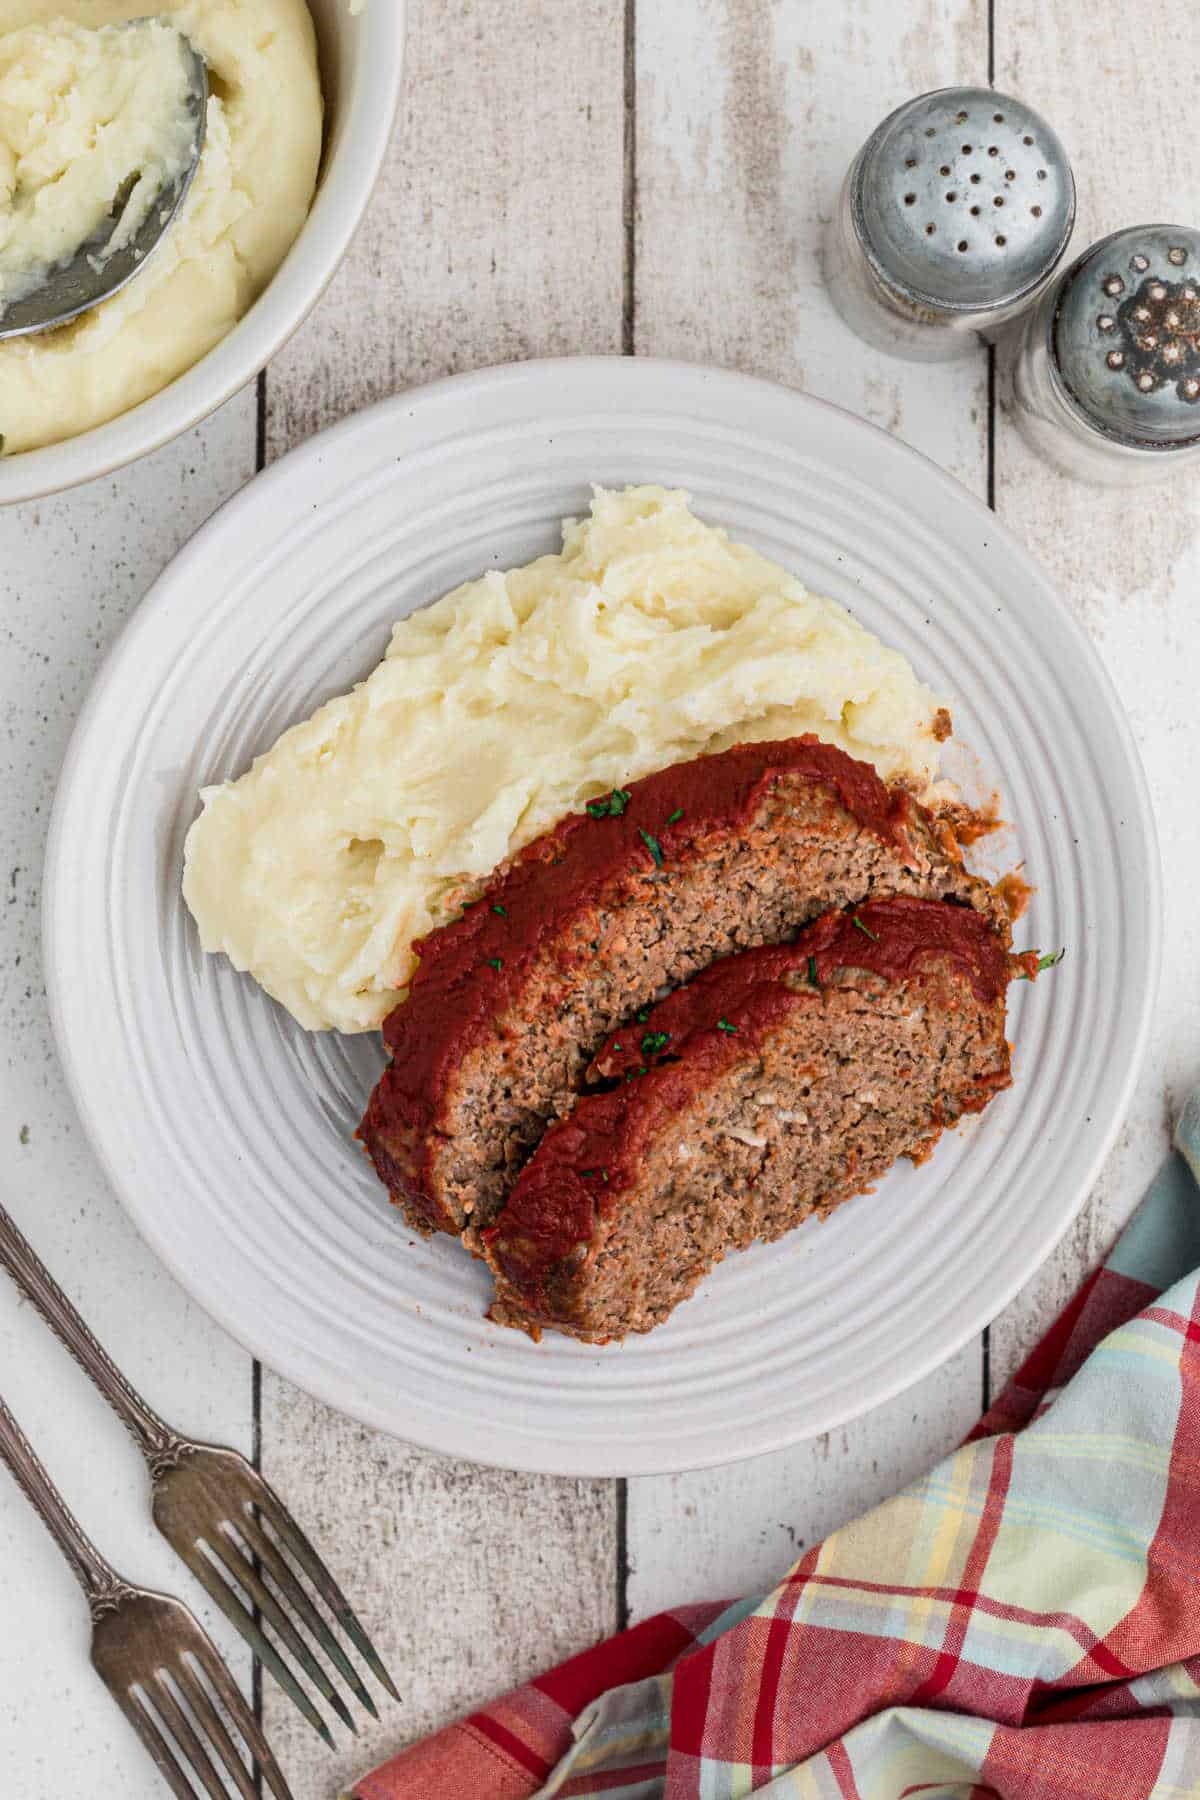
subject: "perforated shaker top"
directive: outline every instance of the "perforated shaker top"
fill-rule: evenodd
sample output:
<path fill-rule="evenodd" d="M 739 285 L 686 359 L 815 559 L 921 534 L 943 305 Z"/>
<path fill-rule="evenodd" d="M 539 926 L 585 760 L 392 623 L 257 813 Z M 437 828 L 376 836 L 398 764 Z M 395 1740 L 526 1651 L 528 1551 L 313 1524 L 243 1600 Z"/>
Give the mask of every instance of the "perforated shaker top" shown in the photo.
<path fill-rule="evenodd" d="M 1062 256 L 1074 224 L 1075 190 L 1068 158 L 1060 139 L 1039 115 L 1022 103 L 988 88 L 945 88 L 912 100 L 883 120 L 859 158 L 853 198 L 855 222 L 869 259 L 886 282 L 918 302 L 943 310 L 984 311 L 1012 302 L 1037 284 Z"/>
<path fill-rule="evenodd" d="M 1094 245 L 1068 273 L 1059 298 L 1053 330 L 1054 357 L 1068 392 L 1092 423 L 1105 433 L 1139 445 L 1168 447 L 1200 437 L 1200 232 L 1188 227 L 1158 224 L 1124 230 Z"/>

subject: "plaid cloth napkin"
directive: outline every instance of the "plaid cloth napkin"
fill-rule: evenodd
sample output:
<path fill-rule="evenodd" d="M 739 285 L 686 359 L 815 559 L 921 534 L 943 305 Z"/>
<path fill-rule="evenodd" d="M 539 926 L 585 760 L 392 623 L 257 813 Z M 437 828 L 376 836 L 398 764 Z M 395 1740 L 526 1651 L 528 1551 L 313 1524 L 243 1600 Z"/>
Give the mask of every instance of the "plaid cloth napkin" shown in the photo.
<path fill-rule="evenodd" d="M 353 1789 L 354 1800 L 722 1800 L 755 1792 L 788 1797 L 950 1800 L 1169 1800 L 1200 1794 L 1200 1092 L 1186 1106 L 1172 1154 L 1104 1267 L 1089 1280 L 966 1443 L 923 1480 L 806 1553 L 768 1596 L 662 1614 L 589 1651 L 402 1754 Z"/>

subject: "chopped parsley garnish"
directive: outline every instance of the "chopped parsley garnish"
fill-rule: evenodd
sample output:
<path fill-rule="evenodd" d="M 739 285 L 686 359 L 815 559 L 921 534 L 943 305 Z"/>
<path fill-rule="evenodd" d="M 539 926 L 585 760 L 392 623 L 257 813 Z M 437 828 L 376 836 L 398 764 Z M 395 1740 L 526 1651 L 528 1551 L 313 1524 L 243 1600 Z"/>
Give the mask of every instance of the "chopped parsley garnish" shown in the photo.
<path fill-rule="evenodd" d="M 681 819 L 684 815 L 682 808 L 677 808 L 668 817 L 666 823 L 669 826 Z"/>
<path fill-rule="evenodd" d="M 580 1171 L 580 1175 L 582 1179 L 590 1179 L 600 1177 L 606 1184 L 609 1180 L 607 1169 L 603 1168 L 593 1168 Z"/>
<path fill-rule="evenodd" d="M 597 819 L 613 816 L 620 816 L 625 812 L 632 795 L 628 790 L 613 789 L 608 795 L 588 802 L 586 809 L 590 816 Z"/>
<path fill-rule="evenodd" d="M 720 1018 L 717 1022 L 717 1028 L 723 1032 L 733 1034 L 737 1032 L 737 1027 L 729 1022 L 725 1018 Z"/>
<path fill-rule="evenodd" d="M 1036 970 L 1040 973 L 1059 964 L 1067 954 L 1065 947 L 1058 952 L 1039 956 L 1036 965 Z M 1032 977 L 1028 972 L 1023 971 L 1015 978 L 1020 979 L 1031 979 Z"/>
<path fill-rule="evenodd" d="M 815 956 L 808 957 L 808 980 L 810 985 L 814 988 L 820 988 L 820 983 L 818 977 L 816 960 Z"/>
<path fill-rule="evenodd" d="M 498 972 L 502 970 L 503 966 L 503 960 L 499 958 L 488 958 L 487 964 Z"/>
<path fill-rule="evenodd" d="M 502 905 L 497 903 L 493 903 L 491 909 L 494 913 L 506 918 L 508 916 L 506 908 Z"/>
<path fill-rule="evenodd" d="M 638 1023 L 645 1023 L 649 1020 L 651 1008 L 648 1006 L 644 1006 L 636 1012 L 635 1018 Z"/>
<path fill-rule="evenodd" d="M 856 913 L 852 920 L 853 925 L 875 942 L 879 942 L 879 936 L 868 927 L 865 924 Z"/>
<path fill-rule="evenodd" d="M 614 1042 L 612 1048 L 613 1052 L 620 1052 L 622 1047 L 619 1042 Z"/>
<path fill-rule="evenodd" d="M 671 1033 L 659 1031 L 645 1034 L 641 1041 L 641 1050 L 644 1056 L 654 1056 L 664 1048 L 670 1040 Z"/>
<path fill-rule="evenodd" d="M 639 828 L 639 834 L 646 846 L 649 850 L 656 868 L 661 869 L 663 865 L 663 858 L 661 848 L 657 839 L 642 828 Z"/>
<path fill-rule="evenodd" d="M 626 1071 L 625 1078 L 627 1083 L 632 1081 L 637 1077 L 647 1073 L 647 1067 L 643 1064 L 637 1068 Z"/>

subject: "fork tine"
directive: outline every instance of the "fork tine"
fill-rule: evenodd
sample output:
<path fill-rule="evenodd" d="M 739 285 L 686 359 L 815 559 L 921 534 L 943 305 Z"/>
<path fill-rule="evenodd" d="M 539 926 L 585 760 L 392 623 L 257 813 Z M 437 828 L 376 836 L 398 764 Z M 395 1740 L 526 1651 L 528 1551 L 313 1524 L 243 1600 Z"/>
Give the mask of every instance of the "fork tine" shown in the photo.
<path fill-rule="evenodd" d="M 205 1540 L 236 1582 L 242 1586 L 265 1621 L 283 1641 L 305 1672 L 352 1732 L 357 1731 L 352 1714 L 325 1670 L 278 1601 L 262 1581 L 248 1556 L 237 1547 L 227 1532 L 219 1531 Z"/>
<path fill-rule="evenodd" d="M 345 1596 L 317 1552 L 269 1483 L 264 1480 L 260 1483 L 259 1508 L 269 1524 L 309 1577 L 380 1682 L 392 1697 L 399 1701 L 400 1696 L 392 1680 Z"/>
<path fill-rule="evenodd" d="M 228 1800 L 228 1793 L 198 1736 L 163 1673 L 159 1671 L 154 1677 L 152 1696 L 155 1705 L 164 1719 L 190 1767 L 212 1800 Z"/>
<path fill-rule="evenodd" d="M 255 1787 L 242 1756 L 235 1745 L 201 1681 L 182 1658 L 170 1671 L 182 1690 L 191 1710 L 238 1790 L 241 1800 L 257 1800 Z"/>
<path fill-rule="evenodd" d="M 249 1611 L 241 1604 L 228 1584 L 196 1544 L 178 1547 L 187 1565 L 228 1619 L 250 1645 L 256 1655 L 330 1748 L 336 1747 L 327 1725 L 303 1688 L 265 1636 Z"/>
<path fill-rule="evenodd" d="M 318 1643 L 348 1683 L 359 1700 L 374 1717 L 379 1718 L 375 1703 L 340 1643 L 312 1602 L 308 1594 L 270 1537 L 250 1515 L 246 1515 L 237 1522 L 237 1528 Z"/>
<path fill-rule="evenodd" d="M 130 1690 L 113 1686 L 110 1691 L 178 1800 L 196 1800 L 195 1791 L 181 1770 L 173 1751 L 143 1704 Z"/>
<path fill-rule="evenodd" d="M 252 1752 L 264 1778 L 277 1800 L 294 1800 L 259 1723 L 250 1710 L 224 1662 L 212 1644 L 205 1638 L 195 1646 L 192 1652 Z"/>

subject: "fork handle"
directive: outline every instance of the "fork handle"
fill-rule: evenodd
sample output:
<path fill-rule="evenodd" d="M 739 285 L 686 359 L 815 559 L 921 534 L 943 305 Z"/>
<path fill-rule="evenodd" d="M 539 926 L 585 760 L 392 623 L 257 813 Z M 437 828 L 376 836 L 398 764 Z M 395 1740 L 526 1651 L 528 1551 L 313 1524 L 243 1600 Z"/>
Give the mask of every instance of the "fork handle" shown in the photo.
<path fill-rule="evenodd" d="M 133 1597 L 133 1592 L 92 1543 L 71 1512 L 4 1401 L 0 1397 L 0 1456 L 52 1535 L 86 1593 L 93 1620 L 118 1607 L 125 1599 Z"/>
<path fill-rule="evenodd" d="M 136 1392 L 99 1343 L 77 1310 L 49 1273 L 6 1209 L 0 1204 L 0 1263 L 116 1412 L 133 1437 L 155 1476 L 178 1462 L 191 1446 L 171 1430 Z"/>

